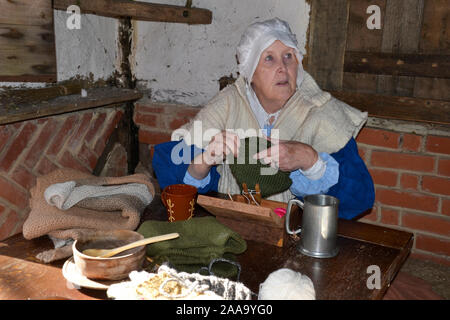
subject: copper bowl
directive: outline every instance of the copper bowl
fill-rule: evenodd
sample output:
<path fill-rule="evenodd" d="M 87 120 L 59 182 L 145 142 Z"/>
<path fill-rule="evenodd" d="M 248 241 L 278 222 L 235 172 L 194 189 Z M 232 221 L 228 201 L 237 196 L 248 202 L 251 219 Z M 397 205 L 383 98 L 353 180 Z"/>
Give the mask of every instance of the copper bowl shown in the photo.
<path fill-rule="evenodd" d="M 75 264 L 80 273 L 90 279 L 109 280 L 120 280 L 128 277 L 131 271 L 141 269 L 145 256 L 145 246 L 138 247 L 127 250 L 115 256 L 108 258 L 103 258 L 95 257 L 83 254 L 82 251 L 86 249 L 96 248 L 101 249 L 112 249 L 144 238 L 140 233 L 128 230 L 115 230 L 99 234 L 82 241 L 76 240 L 73 244 L 73 255 Z"/>

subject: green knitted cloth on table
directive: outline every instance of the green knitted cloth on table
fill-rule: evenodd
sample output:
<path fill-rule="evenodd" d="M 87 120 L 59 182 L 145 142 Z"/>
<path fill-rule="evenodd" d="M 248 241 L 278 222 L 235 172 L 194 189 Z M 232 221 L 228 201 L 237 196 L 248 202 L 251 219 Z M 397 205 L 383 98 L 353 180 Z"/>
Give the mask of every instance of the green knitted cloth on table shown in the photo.
<path fill-rule="evenodd" d="M 177 232 L 180 236 L 175 239 L 159 242 L 147 245 L 146 254 L 158 264 L 169 262 L 176 270 L 191 273 L 198 273 L 201 268 L 208 268 L 212 260 L 220 258 L 229 260 L 235 262 L 236 258 L 235 255 L 242 253 L 247 249 L 247 245 L 244 239 L 240 235 L 219 222 L 213 217 L 199 217 L 183 221 L 168 222 L 166 221 L 146 221 L 141 224 L 137 231 L 145 237 L 151 237 L 164 234 Z M 227 278 L 233 278 L 238 276 L 239 269 L 236 265 L 225 262 L 217 262 L 212 265 L 211 271 L 217 276 Z"/>
<path fill-rule="evenodd" d="M 282 192 L 286 190 L 291 186 L 292 182 L 289 176 L 290 172 L 286 172 L 272 168 L 268 165 L 262 163 L 258 158 L 258 160 L 252 159 L 253 155 L 266 149 L 270 148 L 271 144 L 268 140 L 257 137 L 249 137 L 241 140 L 238 159 L 229 157 L 227 159 L 230 169 L 238 184 L 242 193 L 242 183 L 246 183 L 248 188 L 254 190 L 257 183 L 259 183 L 262 197 L 265 198 Z"/>

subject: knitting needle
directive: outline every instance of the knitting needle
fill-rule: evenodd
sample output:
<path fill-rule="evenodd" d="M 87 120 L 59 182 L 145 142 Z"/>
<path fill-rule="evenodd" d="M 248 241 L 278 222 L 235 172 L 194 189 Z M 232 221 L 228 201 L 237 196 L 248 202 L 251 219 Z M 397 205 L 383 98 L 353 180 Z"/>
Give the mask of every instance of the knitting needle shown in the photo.
<path fill-rule="evenodd" d="M 242 183 L 244 194 L 249 194 L 249 191 L 246 183 Z"/>
<path fill-rule="evenodd" d="M 261 192 L 260 188 L 259 183 L 256 183 L 255 188 L 255 194 L 256 202 L 259 204 L 261 204 L 262 197 L 261 196 Z"/>
<path fill-rule="evenodd" d="M 249 204 L 251 204 L 251 200 L 246 196 L 249 195 L 250 195 L 248 188 L 246 183 L 242 183 L 243 190 L 242 194 L 247 200 Z"/>

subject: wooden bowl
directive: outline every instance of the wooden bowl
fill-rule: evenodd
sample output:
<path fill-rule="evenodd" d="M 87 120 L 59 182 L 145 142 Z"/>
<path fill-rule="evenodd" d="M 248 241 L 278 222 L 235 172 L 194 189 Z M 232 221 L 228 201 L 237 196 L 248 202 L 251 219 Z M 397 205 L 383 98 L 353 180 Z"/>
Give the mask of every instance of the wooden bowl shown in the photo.
<path fill-rule="evenodd" d="M 115 256 L 108 258 L 103 258 L 95 257 L 83 254 L 82 251 L 86 249 L 96 248 L 101 249 L 112 249 L 144 238 L 140 233 L 128 230 L 116 230 L 106 232 L 103 234 L 97 235 L 81 242 L 77 240 L 73 242 L 73 255 L 75 264 L 81 274 L 91 279 L 114 280 L 120 280 L 128 277 L 129 273 L 134 270 L 139 270 L 142 266 L 145 256 L 145 246 L 138 247 L 127 250 Z"/>

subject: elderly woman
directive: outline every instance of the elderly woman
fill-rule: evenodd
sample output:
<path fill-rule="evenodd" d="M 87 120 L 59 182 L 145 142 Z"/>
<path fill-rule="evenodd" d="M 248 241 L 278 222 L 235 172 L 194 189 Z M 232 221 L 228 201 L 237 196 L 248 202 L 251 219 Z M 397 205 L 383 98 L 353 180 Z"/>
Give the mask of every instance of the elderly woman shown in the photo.
<path fill-rule="evenodd" d="M 255 132 L 271 141 L 271 147 L 255 154 L 253 158 L 287 173 L 291 183 L 286 190 L 270 195 L 268 199 L 286 202 L 294 197 L 301 198 L 306 195 L 319 193 L 332 195 L 340 199 L 339 216 L 346 219 L 351 219 L 372 207 L 374 199 L 374 189 L 371 177 L 358 153 L 355 137 L 367 119 L 367 115 L 334 98 L 328 93 L 321 90 L 313 79 L 302 67 L 302 55 L 297 46 L 297 42 L 287 23 L 278 18 L 251 24 L 244 33 L 237 48 L 240 75 L 236 82 L 222 90 L 199 112 L 194 120 L 172 134 L 172 142 L 156 145 L 152 164 L 162 189 L 169 184 L 182 183 L 196 186 L 201 194 L 211 191 L 234 194 L 240 193 L 241 189 L 227 162 L 223 161 L 227 155 L 238 156 L 242 141 L 242 133 L 250 135 Z"/>

